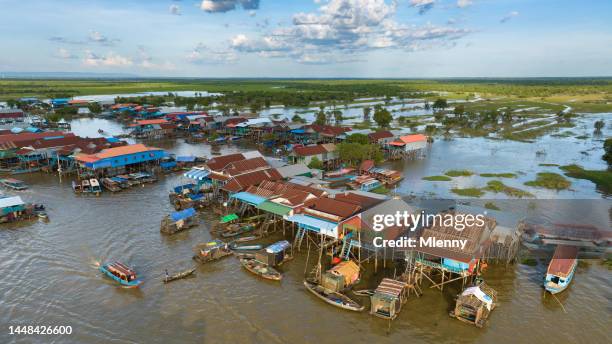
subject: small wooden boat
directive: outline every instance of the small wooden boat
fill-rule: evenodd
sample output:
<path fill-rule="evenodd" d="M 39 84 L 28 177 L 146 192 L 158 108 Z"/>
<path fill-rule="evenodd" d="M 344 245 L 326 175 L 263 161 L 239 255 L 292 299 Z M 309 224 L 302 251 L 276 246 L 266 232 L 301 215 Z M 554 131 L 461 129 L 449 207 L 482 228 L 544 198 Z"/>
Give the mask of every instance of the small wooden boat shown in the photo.
<path fill-rule="evenodd" d="M 259 238 L 258 236 L 249 236 L 245 237 L 237 238 L 232 242 L 235 243 L 241 243 L 248 242 L 256 240 L 260 239 Z"/>
<path fill-rule="evenodd" d="M 254 230 L 255 226 L 248 224 L 233 224 L 227 227 L 227 229 L 220 234 L 224 238 L 228 238 L 238 236 L 249 232 Z"/>
<path fill-rule="evenodd" d="M 7 178 L 3 179 L 0 179 L 0 185 L 1 185 L 9 189 L 15 190 L 16 191 L 20 191 L 28 189 L 28 186 L 23 181 L 12 178 Z"/>
<path fill-rule="evenodd" d="M 94 178 L 93 178 L 89 180 L 90 186 L 90 191 L 91 193 L 95 193 L 97 194 L 101 192 L 102 190 L 98 180 Z"/>
<path fill-rule="evenodd" d="M 306 288 L 312 293 L 319 298 L 329 304 L 346 310 L 361 312 L 366 308 L 351 299 L 347 296 L 338 292 L 327 289 L 323 287 L 315 281 L 306 279 L 303 283 Z"/>
<path fill-rule="evenodd" d="M 232 252 L 229 248 L 227 243 L 219 240 L 215 240 L 203 244 L 199 244 L 194 248 L 195 254 L 193 257 L 193 259 L 201 263 L 206 263 L 221 259 L 228 256 L 232 254 Z"/>
<path fill-rule="evenodd" d="M 167 271 L 166 270 L 166 275 L 163 280 L 164 283 L 168 283 L 176 280 L 185 278 L 194 274 L 194 273 L 196 269 L 194 266 L 194 268 L 172 275 L 168 275 Z"/>
<path fill-rule="evenodd" d="M 455 308 L 449 313 L 450 316 L 466 323 L 474 325 L 477 327 L 481 328 L 485 325 L 490 314 L 497 304 L 497 292 L 482 281 L 477 281 L 475 285 L 467 288 L 457 297 Z"/>
<path fill-rule="evenodd" d="M 241 251 L 239 252 L 248 251 L 258 251 L 262 249 L 264 247 L 263 246 L 259 244 L 253 245 L 246 245 L 238 246 L 235 242 L 231 242 L 233 243 L 230 243 L 229 248 L 233 251 Z"/>
<path fill-rule="evenodd" d="M 119 183 L 111 178 L 102 178 L 101 181 L 103 187 L 112 192 L 117 192 L 122 190 L 122 189 Z"/>
<path fill-rule="evenodd" d="M 82 186 L 81 184 L 74 181 L 72 181 L 72 188 L 75 193 L 81 193 L 82 191 Z"/>
<path fill-rule="evenodd" d="M 260 262 L 255 259 L 241 258 L 240 261 L 243 267 L 250 272 L 256 275 L 265 279 L 279 281 L 282 279 L 282 274 L 273 268 L 264 263 Z"/>
<path fill-rule="evenodd" d="M 91 188 L 90 183 L 88 179 L 83 179 L 81 183 L 81 192 L 83 193 L 87 193 L 91 192 Z"/>
<path fill-rule="evenodd" d="M 117 282 L 121 285 L 128 288 L 134 288 L 138 287 L 142 284 L 141 280 L 137 279 L 135 271 L 129 267 L 119 262 L 115 262 L 111 264 L 102 264 L 99 268 L 99 270 L 109 277 Z"/>
<path fill-rule="evenodd" d="M 578 259 L 577 260 L 578 250 L 576 246 L 558 245 L 555 250 L 553 257 L 548 267 L 544 283 L 545 290 L 553 294 L 561 292 L 567 288 L 571 282 L 576 271 Z"/>

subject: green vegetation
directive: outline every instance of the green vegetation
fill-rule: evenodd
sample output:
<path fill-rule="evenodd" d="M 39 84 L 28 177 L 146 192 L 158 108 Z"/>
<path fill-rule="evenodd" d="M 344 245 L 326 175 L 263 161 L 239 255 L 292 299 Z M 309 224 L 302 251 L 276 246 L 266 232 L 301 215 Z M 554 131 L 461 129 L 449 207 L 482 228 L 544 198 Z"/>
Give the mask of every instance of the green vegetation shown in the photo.
<path fill-rule="evenodd" d="M 584 170 L 581 166 L 573 164 L 574 165 L 570 165 L 559 167 L 564 171 L 566 175 L 573 178 L 589 180 L 596 184 L 598 188 L 605 192 L 607 194 L 612 194 L 612 170 L 604 170 L 600 171 L 596 170 Z"/>
<path fill-rule="evenodd" d="M 484 206 L 486 209 L 497 210 L 501 210 L 495 203 L 491 202 L 486 202 Z"/>
<path fill-rule="evenodd" d="M 363 134 L 355 133 L 357 134 L 352 134 L 348 136 L 345 142 L 351 143 L 368 144 L 370 143 L 369 137 L 367 135 Z"/>
<path fill-rule="evenodd" d="M 316 157 L 313 157 L 308 165 L 309 168 L 314 169 L 322 170 L 324 166 L 322 161 L 320 160 L 315 156 Z"/>
<path fill-rule="evenodd" d="M 370 191 L 371 192 L 379 194 L 387 194 L 391 191 L 384 186 L 379 186 L 379 187 Z"/>
<path fill-rule="evenodd" d="M 538 264 L 536 259 L 532 257 L 526 257 L 521 259 L 521 264 L 529 266 L 535 266 Z"/>
<path fill-rule="evenodd" d="M 438 175 L 436 176 L 427 176 L 422 178 L 423 180 L 432 181 L 449 181 L 453 180 L 450 177 L 442 175 Z"/>
<path fill-rule="evenodd" d="M 542 172 L 537 174 L 536 180 L 527 182 L 526 181 L 525 185 L 535 187 L 539 187 L 556 190 L 560 190 L 567 189 L 571 186 L 571 182 L 566 179 L 562 176 L 556 173 Z"/>
<path fill-rule="evenodd" d="M 468 170 L 450 170 L 445 172 L 445 175 L 452 177 L 467 176 L 472 176 L 474 173 Z"/>
<path fill-rule="evenodd" d="M 497 180 L 493 180 L 488 182 L 484 190 L 496 193 L 503 193 L 509 196 L 514 197 L 520 198 L 527 197 L 534 197 L 531 193 L 512 187 L 506 185 L 502 182 Z"/>
<path fill-rule="evenodd" d="M 549 163 L 540 163 L 539 166 L 548 167 L 556 167 L 560 166 L 559 164 Z"/>
<path fill-rule="evenodd" d="M 373 160 L 376 162 L 380 162 L 384 160 L 384 156 L 379 145 L 373 144 L 366 144 L 346 142 L 343 142 L 337 145 L 337 149 L 340 159 L 345 162 L 352 166 L 356 166 L 364 160 Z"/>
<path fill-rule="evenodd" d="M 373 118 L 379 127 L 383 128 L 387 128 L 393 119 L 393 118 L 390 112 L 386 109 L 379 105 L 375 106 L 375 110 Z"/>
<path fill-rule="evenodd" d="M 472 197 L 481 197 L 485 194 L 484 193 L 480 188 L 454 188 L 450 191 L 456 194 L 461 196 Z"/>
<path fill-rule="evenodd" d="M 515 178 L 518 176 L 514 173 L 481 173 L 480 175 L 481 177 L 490 178 Z"/>
<path fill-rule="evenodd" d="M 601 261 L 601 264 L 605 267 L 610 270 L 612 270 L 612 259 L 606 258 Z"/>
<path fill-rule="evenodd" d="M 609 138 L 605 140 L 604 145 L 604 154 L 601 158 L 606 161 L 610 169 L 611 167 L 612 169 L 612 138 Z"/>

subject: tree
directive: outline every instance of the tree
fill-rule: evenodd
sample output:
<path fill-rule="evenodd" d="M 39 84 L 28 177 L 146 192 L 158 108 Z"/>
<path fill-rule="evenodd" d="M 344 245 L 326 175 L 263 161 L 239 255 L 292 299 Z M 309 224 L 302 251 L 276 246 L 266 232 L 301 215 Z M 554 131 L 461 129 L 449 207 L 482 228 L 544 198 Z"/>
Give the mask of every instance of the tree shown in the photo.
<path fill-rule="evenodd" d="M 424 104 L 424 108 L 425 110 L 429 110 L 431 107 L 431 106 L 428 100 L 425 100 Z"/>
<path fill-rule="evenodd" d="M 434 103 L 431 107 L 435 110 L 433 111 L 444 111 L 448 106 L 448 104 L 446 100 L 441 98 L 438 98 Z"/>
<path fill-rule="evenodd" d="M 88 104 L 88 108 L 91 113 L 98 114 L 102 112 L 102 109 L 99 103 L 95 102 Z"/>
<path fill-rule="evenodd" d="M 319 170 L 323 169 L 323 162 L 320 160 L 315 156 L 311 159 L 311 160 L 309 164 L 307 166 L 312 169 L 319 169 Z"/>
<path fill-rule="evenodd" d="M 595 132 L 598 133 L 602 132 L 601 131 L 605 126 L 605 122 L 603 120 L 599 120 L 594 123 Z"/>
<path fill-rule="evenodd" d="M 609 138 L 605 140 L 604 145 L 604 149 L 605 153 L 602 158 L 607 162 L 609 170 L 610 169 L 612 169 L 612 138 Z"/>
<path fill-rule="evenodd" d="M 333 113 L 334 119 L 336 124 L 340 124 L 341 123 L 343 119 L 343 115 L 341 111 L 339 110 L 334 110 Z"/>
<path fill-rule="evenodd" d="M 371 107 L 367 106 L 363 108 L 363 121 L 365 122 L 369 122 L 370 120 Z"/>
<path fill-rule="evenodd" d="M 321 111 L 317 112 L 314 124 L 321 125 L 325 125 L 327 121 L 327 118 L 325 113 L 323 110 L 319 110 Z"/>
<path fill-rule="evenodd" d="M 425 132 L 428 136 L 432 136 L 437 130 L 436 126 L 432 125 L 427 125 L 425 128 Z"/>
<path fill-rule="evenodd" d="M 356 166 L 357 164 L 364 160 L 373 160 L 376 162 L 380 162 L 385 158 L 379 146 L 374 144 L 362 144 L 354 142 L 344 142 L 337 145 L 337 149 L 340 159 L 345 162 L 352 166 Z"/>
<path fill-rule="evenodd" d="M 291 118 L 292 122 L 297 123 L 305 123 L 305 120 L 298 115 L 296 114 Z"/>
<path fill-rule="evenodd" d="M 367 135 L 358 133 L 354 133 L 356 134 L 352 134 L 347 137 L 346 142 L 352 143 L 369 144 L 370 142 L 369 138 Z"/>
<path fill-rule="evenodd" d="M 378 106 L 374 114 L 374 120 L 378 125 L 379 127 L 384 128 L 388 127 L 391 122 L 393 118 L 390 112 L 386 109 Z"/>
<path fill-rule="evenodd" d="M 463 104 L 460 104 L 454 107 L 453 113 L 458 117 L 462 117 L 465 112 L 465 108 Z"/>

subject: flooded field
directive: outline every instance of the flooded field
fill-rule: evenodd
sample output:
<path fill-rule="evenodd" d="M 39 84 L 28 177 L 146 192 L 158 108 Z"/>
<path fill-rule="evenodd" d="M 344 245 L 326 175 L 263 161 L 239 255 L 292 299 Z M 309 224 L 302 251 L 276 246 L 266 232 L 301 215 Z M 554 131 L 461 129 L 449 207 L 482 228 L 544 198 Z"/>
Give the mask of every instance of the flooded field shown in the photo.
<path fill-rule="evenodd" d="M 48 223 L 32 222 L 0 227 L 0 268 L 5 273 L 0 283 L 2 294 L 0 305 L 0 343 L 21 342 L 163 343 L 174 342 L 219 343 L 395 343 L 408 341 L 418 343 L 511 343 L 542 342 L 563 343 L 584 341 L 586 334 L 592 343 L 609 343 L 612 284 L 611 272 L 595 261 L 580 266 L 572 285 L 556 299 L 543 293 L 541 286 L 547 264 L 541 262 L 536 266 L 517 265 L 491 267 L 485 275 L 487 282 L 499 292 L 500 304 L 484 329 L 477 329 L 450 318 L 448 313 L 461 286 L 452 284 L 441 292 L 427 289 L 421 298 L 411 297 L 390 330 L 387 322 L 363 313 L 344 312 L 315 299 L 302 285 L 307 255 L 304 248 L 294 260 L 281 267 L 286 276 L 281 283 L 263 281 L 244 271 L 236 258 L 230 257 L 210 265 L 198 266 L 195 277 L 164 285 L 161 281 L 165 269 L 176 271 L 192 266 L 192 247 L 211 238 L 207 227 L 214 216 L 202 213 L 203 224 L 171 237 L 159 234 L 161 217 L 173 210 L 167 198 L 170 188 L 185 181 L 180 174 L 163 177 L 156 183 L 114 194 L 104 193 L 99 197 L 75 196 L 70 187 L 70 179 L 59 180 L 55 175 L 34 174 L 21 176 L 32 188 L 19 194 L 26 200 L 46 204 L 50 219 Z M 469 169 L 475 172 L 515 172 L 520 177 L 503 181 L 534 193 L 539 199 L 556 198 L 594 199 L 610 203 L 589 181 L 572 179 L 571 191 L 554 192 L 526 187 L 523 182 L 532 179 L 537 172 L 557 169 L 538 165 L 542 163 L 576 163 L 592 169 L 605 168 L 600 158 L 602 142 L 597 139 L 558 138 L 547 136 L 536 143 L 524 143 L 486 139 L 467 139 L 439 140 L 432 144 L 425 159 L 388 165 L 404 171 L 405 177 L 396 193 L 452 197 L 450 186 L 480 186 L 486 181 L 480 177 L 459 177 L 450 182 L 427 182 L 421 177 L 440 174 L 449 169 Z M 98 272 L 97 263 L 118 259 L 134 266 L 145 282 L 140 290 L 121 289 Z M 8 325 L 37 325 L 72 325 L 74 334 L 63 337 L 9 337 L 7 331 Z M 115 135 L 122 132 L 121 125 L 111 121 L 95 119 L 82 119 L 71 122 L 77 135 L 98 136 L 98 128 Z M 190 154 L 210 156 L 210 146 L 186 144 L 180 140 L 150 143 L 180 155 Z M 592 131 L 592 122 L 597 116 L 579 118 L 579 125 L 571 130 L 578 135 Z M 385 275 L 391 275 L 392 271 L 380 272 L 376 277 L 367 276 L 357 289 L 372 287 Z M 233 145 L 221 147 L 223 154 L 250 148 Z M 280 239 L 278 235 L 266 239 L 266 243 Z M 610 128 L 603 135 L 611 135 Z"/>

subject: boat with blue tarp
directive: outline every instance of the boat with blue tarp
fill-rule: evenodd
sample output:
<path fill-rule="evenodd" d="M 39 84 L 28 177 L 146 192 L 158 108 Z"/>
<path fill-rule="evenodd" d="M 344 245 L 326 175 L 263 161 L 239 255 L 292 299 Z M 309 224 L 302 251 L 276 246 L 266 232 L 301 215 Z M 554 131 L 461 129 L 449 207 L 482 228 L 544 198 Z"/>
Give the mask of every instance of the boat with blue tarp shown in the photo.
<path fill-rule="evenodd" d="M 131 268 L 124 264 L 119 262 L 116 262 L 108 264 L 102 264 L 99 268 L 99 270 L 109 277 L 117 282 L 121 285 L 128 288 L 135 288 L 140 286 L 143 282 L 137 278 L 135 271 Z"/>
<path fill-rule="evenodd" d="M 228 256 L 232 254 L 228 244 L 220 240 L 213 240 L 206 243 L 199 244 L 194 248 L 195 254 L 193 257 L 193 259 L 201 263 L 206 263 L 221 259 Z"/>
<path fill-rule="evenodd" d="M 174 212 L 166 216 L 162 219 L 161 223 L 160 232 L 167 234 L 173 234 L 187 229 L 193 227 L 197 225 L 199 221 L 198 220 L 197 213 L 194 208 L 188 208 L 181 211 Z"/>

